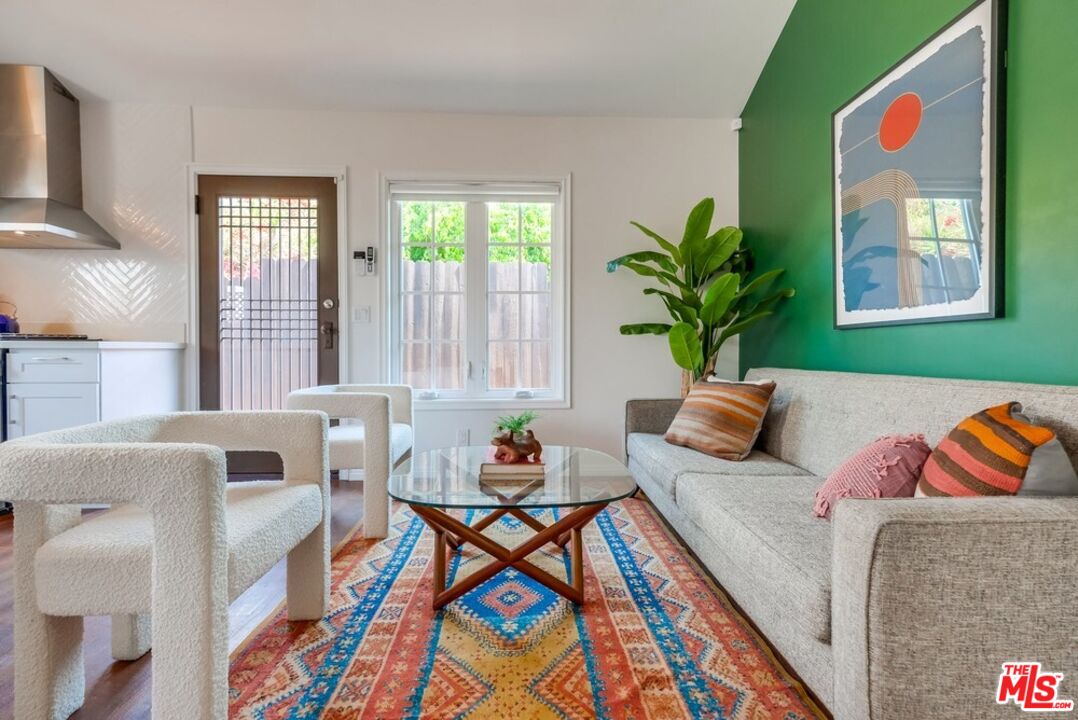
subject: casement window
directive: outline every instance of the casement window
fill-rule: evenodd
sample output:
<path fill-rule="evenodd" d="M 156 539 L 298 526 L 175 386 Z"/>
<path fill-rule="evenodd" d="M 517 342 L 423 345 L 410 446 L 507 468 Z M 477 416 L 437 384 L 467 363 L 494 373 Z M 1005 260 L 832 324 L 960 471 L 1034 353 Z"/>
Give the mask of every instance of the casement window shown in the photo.
<path fill-rule="evenodd" d="M 394 381 L 412 385 L 421 404 L 449 407 L 496 404 L 500 406 L 555 407 L 568 405 L 568 246 L 566 226 L 566 181 L 515 183 L 388 183 L 388 210 L 391 251 L 391 366 Z"/>

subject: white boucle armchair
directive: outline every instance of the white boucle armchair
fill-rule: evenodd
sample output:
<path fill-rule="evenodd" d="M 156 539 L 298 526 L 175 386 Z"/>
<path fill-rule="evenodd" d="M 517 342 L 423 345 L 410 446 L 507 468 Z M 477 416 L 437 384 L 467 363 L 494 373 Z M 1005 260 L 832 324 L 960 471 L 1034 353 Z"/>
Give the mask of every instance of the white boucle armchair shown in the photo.
<path fill-rule="evenodd" d="M 113 654 L 128 660 L 152 648 L 152 715 L 159 719 L 223 720 L 227 717 L 228 603 L 287 554 L 287 606 L 290 619 L 322 619 L 329 597 L 329 555 L 328 418 L 320 412 L 185 412 L 127 419 L 27 437 L 0 445 L 0 496 L 15 503 L 15 720 L 63 720 L 83 704 L 82 616 L 113 615 Z M 283 458 L 284 480 L 226 484 L 225 450 L 275 451 Z M 82 520 L 81 503 L 113 503 L 113 509 Z"/>
<path fill-rule="evenodd" d="M 405 385 L 352 385 L 318 386 L 294 391 L 288 397 L 287 407 L 294 410 L 318 410 L 326 413 L 334 420 L 359 421 L 363 424 L 344 424 L 329 428 L 329 457 L 331 470 L 364 470 L 364 510 L 363 523 L 364 535 L 369 538 L 385 538 L 388 533 L 389 512 L 388 481 L 392 467 L 410 456 L 414 441 L 412 387 Z"/>

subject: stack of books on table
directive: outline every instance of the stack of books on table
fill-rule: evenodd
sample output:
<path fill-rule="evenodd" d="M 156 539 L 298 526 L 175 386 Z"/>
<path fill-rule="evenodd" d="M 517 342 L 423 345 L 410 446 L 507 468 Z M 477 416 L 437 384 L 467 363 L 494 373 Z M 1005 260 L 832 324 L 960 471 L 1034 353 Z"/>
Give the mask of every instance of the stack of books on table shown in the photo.
<path fill-rule="evenodd" d="M 543 481 L 545 474 L 545 465 L 541 462 L 500 463 L 491 459 L 481 465 L 479 477 L 481 483 L 502 485 L 511 484 L 526 484 Z"/>

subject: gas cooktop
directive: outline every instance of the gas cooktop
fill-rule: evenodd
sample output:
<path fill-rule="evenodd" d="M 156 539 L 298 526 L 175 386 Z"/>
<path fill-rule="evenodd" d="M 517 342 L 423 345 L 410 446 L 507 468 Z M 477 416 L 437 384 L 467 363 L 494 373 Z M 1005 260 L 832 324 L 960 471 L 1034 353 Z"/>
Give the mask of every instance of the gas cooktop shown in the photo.
<path fill-rule="evenodd" d="M 83 341 L 100 340 L 91 338 L 84 334 L 63 334 L 59 333 L 55 334 L 43 333 L 0 333 L 0 340 L 54 340 Z"/>

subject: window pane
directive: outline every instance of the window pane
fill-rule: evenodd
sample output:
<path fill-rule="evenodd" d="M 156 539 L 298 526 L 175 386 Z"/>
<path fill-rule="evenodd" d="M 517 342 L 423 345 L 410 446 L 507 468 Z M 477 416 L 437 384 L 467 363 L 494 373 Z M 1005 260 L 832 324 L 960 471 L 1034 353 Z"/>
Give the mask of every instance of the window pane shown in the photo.
<path fill-rule="evenodd" d="M 927 199 L 906 199 L 907 225 L 909 235 L 913 237 L 932 238 L 934 234 L 932 229 L 931 206 L 931 201 Z"/>
<path fill-rule="evenodd" d="M 433 204 L 424 202 L 402 201 L 400 205 L 401 227 L 401 243 L 432 243 L 432 214 Z"/>
<path fill-rule="evenodd" d="M 546 294 L 521 295 L 521 339 L 540 339 L 545 340 L 551 338 L 551 310 L 550 295 Z"/>
<path fill-rule="evenodd" d="M 464 263 L 465 251 L 463 247 L 457 246 L 439 246 L 434 250 L 435 260 L 433 265 L 434 281 L 434 289 L 438 291 L 461 292 L 464 288 Z"/>
<path fill-rule="evenodd" d="M 430 367 L 431 346 L 426 343 L 407 343 L 402 346 L 401 356 L 402 370 L 402 382 L 415 388 L 428 389 L 432 387 L 432 381 Z"/>
<path fill-rule="evenodd" d="M 401 335 L 403 340 L 430 340 L 430 296 L 409 294 L 402 297 L 402 322 Z"/>
<path fill-rule="evenodd" d="M 969 237 L 966 227 L 963 211 L 963 201 L 959 199 L 935 199 L 935 207 L 938 233 L 940 238 L 959 239 L 965 239 Z"/>
<path fill-rule="evenodd" d="M 402 249 L 401 278 L 401 287 L 405 292 L 426 291 L 431 290 L 431 249 L 426 247 L 407 246 Z"/>
<path fill-rule="evenodd" d="M 518 203 L 488 203 L 488 231 L 490 243 L 519 243 L 519 218 Z"/>
<path fill-rule="evenodd" d="M 521 231 L 522 242 L 533 244 L 549 244 L 551 240 L 551 221 L 552 205 L 548 203 L 528 203 L 520 205 L 522 218 Z"/>
<path fill-rule="evenodd" d="M 488 288 L 493 291 L 514 291 L 520 288 L 520 269 L 519 265 L 520 253 L 520 247 L 491 246 L 489 250 L 488 281 Z"/>
<path fill-rule="evenodd" d="M 459 202 L 442 202 L 434 205 L 434 240 L 440 244 L 463 244 L 465 240 L 465 203 Z"/>
<path fill-rule="evenodd" d="M 438 389 L 453 390 L 460 390 L 464 388 L 464 369 L 462 347 L 458 344 L 440 344 L 435 347 L 435 385 Z"/>
<path fill-rule="evenodd" d="M 532 343 L 522 343 L 521 366 L 521 380 L 520 387 L 535 389 L 547 389 L 551 387 L 550 374 L 550 345 L 546 342 L 534 342 Z"/>
<path fill-rule="evenodd" d="M 519 306 L 520 296 L 513 294 L 493 294 L 489 296 L 488 329 L 488 338 L 492 340 L 511 339 L 516 339 L 520 337 L 519 316 Z"/>
<path fill-rule="evenodd" d="M 978 272 L 970 244 L 965 242 L 942 242 L 941 247 L 941 264 L 946 284 L 952 289 L 951 296 L 952 300 L 971 297 L 979 285 Z"/>
<path fill-rule="evenodd" d="M 517 380 L 517 366 L 520 347 L 517 342 L 494 342 L 489 344 L 488 371 L 488 386 L 492 389 L 509 389 L 519 387 Z"/>
<path fill-rule="evenodd" d="M 551 251 L 549 246 L 525 246 L 523 250 L 523 264 L 521 270 L 522 290 L 549 291 L 551 287 Z"/>
<path fill-rule="evenodd" d="M 463 340 L 463 319 L 462 315 L 463 299 L 461 295 L 446 295 L 438 294 L 433 296 L 433 338 L 444 340 Z"/>

